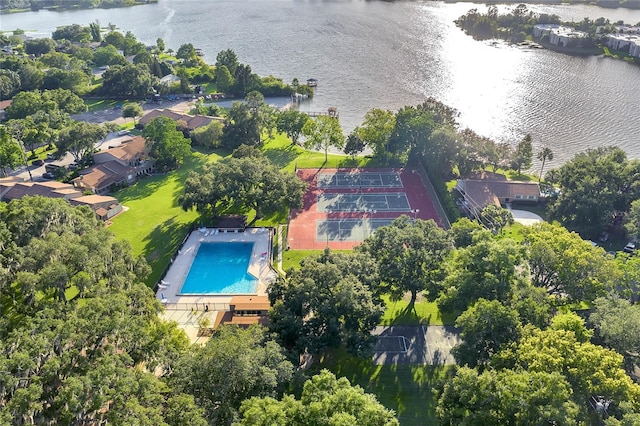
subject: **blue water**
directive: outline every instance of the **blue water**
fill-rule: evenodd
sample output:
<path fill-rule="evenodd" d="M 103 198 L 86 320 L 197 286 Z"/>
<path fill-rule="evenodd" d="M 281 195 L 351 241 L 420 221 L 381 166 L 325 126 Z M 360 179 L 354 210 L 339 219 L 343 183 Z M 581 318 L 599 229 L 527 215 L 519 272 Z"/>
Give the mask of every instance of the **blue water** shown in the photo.
<path fill-rule="evenodd" d="M 255 277 L 247 272 L 253 248 L 253 243 L 201 243 L 182 288 L 179 294 L 249 294 L 256 293 L 258 281 Z"/>

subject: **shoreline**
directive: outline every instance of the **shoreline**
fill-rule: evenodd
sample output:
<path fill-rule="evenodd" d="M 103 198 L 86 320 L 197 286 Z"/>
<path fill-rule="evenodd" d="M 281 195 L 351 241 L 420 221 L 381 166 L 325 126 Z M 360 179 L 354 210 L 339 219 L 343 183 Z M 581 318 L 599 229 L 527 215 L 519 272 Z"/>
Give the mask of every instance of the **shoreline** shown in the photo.
<path fill-rule="evenodd" d="M 112 9 L 125 8 L 143 5 L 158 3 L 160 0 L 143 0 L 141 1 L 137 1 L 133 4 L 111 5 L 92 7 L 82 7 L 78 5 L 70 7 L 65 7 L 62 5 L 46 7 L 39 8 L 35 10 L 30 8 L 16 9 L 0 9 L 0 16 L 5 15 L 21 13 L 28 12 L 36 12 L 43 10 L 54 12 L 63 12 L 77 10 L 105 9 Z"/>

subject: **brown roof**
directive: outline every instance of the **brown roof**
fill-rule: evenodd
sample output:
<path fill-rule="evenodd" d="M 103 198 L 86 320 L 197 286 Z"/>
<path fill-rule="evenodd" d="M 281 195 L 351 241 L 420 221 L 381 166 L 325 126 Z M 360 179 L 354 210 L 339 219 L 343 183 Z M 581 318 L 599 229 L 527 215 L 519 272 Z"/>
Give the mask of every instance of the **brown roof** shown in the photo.
<path fill-rule="evenodd" d="M 103 151 L 110 154 L 115 158 L 127 162 L 136 158 L 139 158 L 144 153 L 146 144 L 144 138 L 140 136 L 135 136 L 135 137 L 127 141 L 122 142 L 121 144 L 113 148 Z"/>
<path fill-rule="evenodd" d="M 255 296 L 233 296 L 229 304 L 233 308 L 231 309 L 237 311 L 240 310 L 270 310 L 271 306 L 269 300 L 267 296 Z"/>
<path fill-rule="evenodd" d="M 111 161 L 104 163 L 95 165 L 86 170 L 77 178 L 73 180 L 74 185 L 98 190 L 102 188 L 105 188 L 115 183 L 121 182 L 122 180 L 127 179 L 127 175 L 135 173 L 135 169 L 122 165 L 115 161 Z"/>
<path fill-rule="evenodd" d="M 516 200 L 517 195 L 522 197 L 525 201 L 528 196 L 532 195 L 536 197 L 540 197 L 540 191 L 538 183 L 534 182 L 509 181 L 475 180 L 463 180 L 461 185 L 468 197 L 481 207 L 491 204 L 495 204 L 499 205 L 498 198 L 501 199 L 509 198 L 511 200 Z"/>
<path fill-rule="evenodd" d="M 118 200 L 115 198 L 110 196 L 94 195 L 86 195 L 73 199 L 71 202 L 77 204 L 94 205 L 106 203 L 118 203 Z"/>
<path fill-rule="evenodd" d="M 12 101 L 12 99 L 8 100 L 4 100 L 0 101 L 0 110 L 4 110 L 9 106 L 11 105 Z"/>
<path fill-rule="evenodd" d="M 81 193 L 68 184 L 63 184 L 58 182 L 62 187 L 55 188 L 55 185 L 52 189 L 49 184 L 54 182 L 18 182 L 2 196 L 4 200 L 9 200 L 18 199 L 27 196 L 42 196 L 52 198 L 64 198 L 69 195 L 76 193 L 81 196 Z"/>
<path fill-rule="evenodd" d="M 235 316 L 231 318 L 230 324 L 234 324 L 240 326 L 247 326 L 255 324 L 268 325 L 268 317 L 264 316 Z M 229 323 L 226 321 L 222 321 L 222 323 Z"/>

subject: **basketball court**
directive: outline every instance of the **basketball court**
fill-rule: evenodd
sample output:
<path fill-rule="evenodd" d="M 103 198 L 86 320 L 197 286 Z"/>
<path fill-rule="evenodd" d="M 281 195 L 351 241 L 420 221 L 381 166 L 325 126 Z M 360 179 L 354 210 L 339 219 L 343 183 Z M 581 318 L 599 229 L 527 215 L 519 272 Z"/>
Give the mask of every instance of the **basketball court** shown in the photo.
<path fill-rule="evenodd" d="M 288 248 L 293 249 L 321 249 L 328 247 L 335 249 L 351 249 L 381 227 L 389 224 L 400 215 L 407 215 L 413 219 L 432 219 L 441 224 L 438 216 L 419 174 L 412 170 L 400 169 L 368 169 L 297 169 L 297 175 L 310 184 L 305 196 L 303 208 L 291 211 L 288 236 Z"/>

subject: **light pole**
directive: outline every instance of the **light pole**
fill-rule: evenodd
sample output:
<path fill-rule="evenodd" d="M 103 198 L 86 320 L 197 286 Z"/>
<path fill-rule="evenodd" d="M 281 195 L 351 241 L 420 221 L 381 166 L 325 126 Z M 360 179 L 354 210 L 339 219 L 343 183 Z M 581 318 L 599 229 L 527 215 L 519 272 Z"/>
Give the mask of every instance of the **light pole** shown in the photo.
<path fill-rule="evenodd" d="M 418 209 L 412 209 L 411 211 L 414 215 L 414 223 L 417 219 L 417 214 L 421 211 Z"/>

